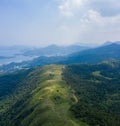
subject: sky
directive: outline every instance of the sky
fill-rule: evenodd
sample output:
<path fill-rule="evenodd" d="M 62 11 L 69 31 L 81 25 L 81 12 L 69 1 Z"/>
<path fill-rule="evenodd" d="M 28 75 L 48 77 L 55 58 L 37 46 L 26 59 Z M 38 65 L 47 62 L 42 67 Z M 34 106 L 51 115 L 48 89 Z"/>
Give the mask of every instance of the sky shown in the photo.
<path fill-rule="evenodd" d="M 40 46 L 44 46 L 52 44 L 63 45 L 79 44 L 80 43 L 87 44 L 85 43 L 94 44 L 101 44 L 107 41 L 120 41 L 120 0 L 0 0 L 0 45 L 19 45 Z"/>

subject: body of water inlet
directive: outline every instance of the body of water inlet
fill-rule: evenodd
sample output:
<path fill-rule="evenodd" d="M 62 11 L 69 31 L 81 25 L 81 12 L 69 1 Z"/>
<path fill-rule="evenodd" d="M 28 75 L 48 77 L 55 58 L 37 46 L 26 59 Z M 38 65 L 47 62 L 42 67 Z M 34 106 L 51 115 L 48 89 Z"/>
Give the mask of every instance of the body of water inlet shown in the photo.
<path fill-rule="evenodd" d="M 24 61 L 33 60 L 35 58 L 37 58 L 37 56 L 32 56 L 34 57 L 20 55 L 17 55 L 12 57 L 6 58 L 4 58 L 0 59 L 0 65 L 8 64 L 12 62 L 20 62 Z"/>

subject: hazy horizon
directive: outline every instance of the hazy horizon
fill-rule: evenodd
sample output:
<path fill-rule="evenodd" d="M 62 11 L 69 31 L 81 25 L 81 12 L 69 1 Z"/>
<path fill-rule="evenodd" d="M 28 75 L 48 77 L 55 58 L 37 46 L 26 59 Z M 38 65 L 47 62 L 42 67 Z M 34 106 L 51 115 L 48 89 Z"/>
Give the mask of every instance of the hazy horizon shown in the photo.
<path fill-rule="evenodd" d="M 12 46 L 16 45 L 35 46 L 44 47 L 52 44 L 61 45 L 69 45 L 81 43 L 85 45 L 85 44 L 94 45 L 98 45 L 102 44 L 107 41 L 119 41 L 120 39 L 120 0 L 90 0 L 92 1 L 86 0 L 31 0 L 1 0 L 0 3 L 0 46 Z"/>
<path fill-rule="evenodd" d="M 3 49 L 9 47 L 7 48 L 12 47 L 16 47 L 17 49 L 17 47 L 19 48 L 22 47 L 20 48 L 24 47 L 28 48 L 26 47 L 30 48 L 28 47 L 33 48 L 31 47 L 36 48 L 42 48 L 52 46 L 64 47 L 75 46 L 81 46 L 85 47 L 83 46 L 88 47 L 92 47 L 96 46 L 94 47 L 98 46 L 103 45 L 107 42 L 102 42 L 104 43 L 78 43 L 68 44 L 64 44 L 52 43 L 44 45 L 43 44 L 39 45 L 35 45 L 23 44 L 15 43 L 17 44 L 7 45 L 5 44 L 1 45 L 0 43 L 0 47 L 3 47 Z M 113 41 L 112 43 L 114 43 Z"/>

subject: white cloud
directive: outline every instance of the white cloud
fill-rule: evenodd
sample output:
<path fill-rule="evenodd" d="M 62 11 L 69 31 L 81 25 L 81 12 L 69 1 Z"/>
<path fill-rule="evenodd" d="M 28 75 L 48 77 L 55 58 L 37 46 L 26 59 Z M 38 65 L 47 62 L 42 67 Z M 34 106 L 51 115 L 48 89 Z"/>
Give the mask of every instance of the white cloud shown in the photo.
<path fill-rule="evenodd" d="M 120 40 L 120 35 L 119 37 L 120 31 L 120 14 L 112 16 L 103 16 L 98 12 L 94 10 L 88 10 L 87 14 L 85 14 L 85 16 L 80 20 L 80 24 L 79 28 L 81 28 L 81 30 L 79 32 L 80 37 L 78 38 L 82 41 L 91 41 L 99 43 L 110 40 L 113 41 Z"/>
<path fill-rule="evenodd" d="M 59 8 L 61 14 L 68 16 L 73 16 L 76 12 L 80 13 L 82 11 L 83 14 L 83 11 L 86 11 L 90 9 L 96 10 L 101 12 L 103 16 L 104 15 L 110 15 L 108 16 L 118 14 L 120 11 L 120 4 L 119 0 L 57 0 L 60 1 L 59 5 L 58 9 Z"/>
<path fill-rule="evenodd" d="M 63 0 L 61 4 L 59 6 L 60 12 L 64 15 L 69 16 L 73 16 L 75 11 L 79 9 L 80 9 L 80 8 L 83 4 L 85 0 Z"/>
<path fill-rule="evenodd" d="M 82 23 L 88 23 L 90 25 L 91 24 L 103 26 L 107 26 L 111 27 L 112 26 L 116 26 L 120 25 L 120 14 L 112 16 L 103 16 L 98 12 L 94 10 L 88 10 L 87 14 L 85 14 L 85 15 L 81 20 Z"/>
<path fill-rule="evenodd" d="M 109 40 L 112 41 L 120 40 L 120 35 L 119 37 L 120 31 L 120 14 L 112 16 L 102 16 L 98 11 L 94 10 L 88 10 L 84 16 L 79 18 L 79 20 L 75 23 L 74 21 L 73 24 L 69 24 L 69 23 L 64 26 L 62 26 L 61 30 L 62 36 L 59 37 L 63 40 L 60 40 L 70 44 L 77 42 L 84 42 L 97 43 L 99 44 Z"/>
<path fill-rule="evenodd" d="M 7 6 L 6 5 L 7 9 L 9 6 L 9 14 L 1 3 L 0 5 L 2 6 L 0 9 L 1 15 L 0 26 L 1 28 L 0 33 L 0 41 L 8 41 L 10 42 L 15 41 L 15 42 L 19 41 L 19 43 L 30 43 L 34 45 L 35 43 L 41 45 L 56 43 L 57 44 L 71 44 L 77 42 L 86 42 L 101 43 L 105 41 L 111 40 L 112 41 L 116 40 L 120 40 L 120 0 L 21 0 L 15 1 L 17 0 L 12 0 L 13 2 Z"/>

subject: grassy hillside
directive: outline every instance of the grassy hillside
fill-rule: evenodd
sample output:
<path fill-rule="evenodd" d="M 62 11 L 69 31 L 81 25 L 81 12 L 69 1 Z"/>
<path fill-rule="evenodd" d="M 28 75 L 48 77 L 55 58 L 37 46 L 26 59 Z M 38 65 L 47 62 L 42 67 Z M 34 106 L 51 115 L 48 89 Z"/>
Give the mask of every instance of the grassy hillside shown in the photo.
<path fill-rule="evenodd" d="M 25 70 L 6 75 L 1 75 L 0 79 L 2 84 L 0 90 L 1 94 L 0 109 L 0 126 L 119 126 L 120 124 L 120 61 L 112 61 L 110 62 L 105 62 L 94 65 L 82 64 L 70 65 L 66 66 L 62 65 L 50 65 L 30 70 Z M 2 92 L 3 88 L 5 90 Z"/>
<path fill-rule="evenodd" d="M 72 91 L 70 87 L 62 80 L 62 70 L 65 66 L 53 65 L 49 65 L 51 66 L 46 66 L 42 68 L 38 68 L 32 72 L 28 74 L 28 80 L 26 80 L 26 83 L 32 83 L 33 85 L 37 83 L 37 87 L 32 90 L 27 96 L 27 99 L 26 97 L 20 98 L 18 102 L 10 109 L 5 113 L 2 116 L 1 126 L 49 126 L 86 126 L 88 125 L 79 121 L 74 118 L 69 110 L 71 106 L 72 105 L 76 103 L 77 103 L 77 99 L 75 95 Z"/>

